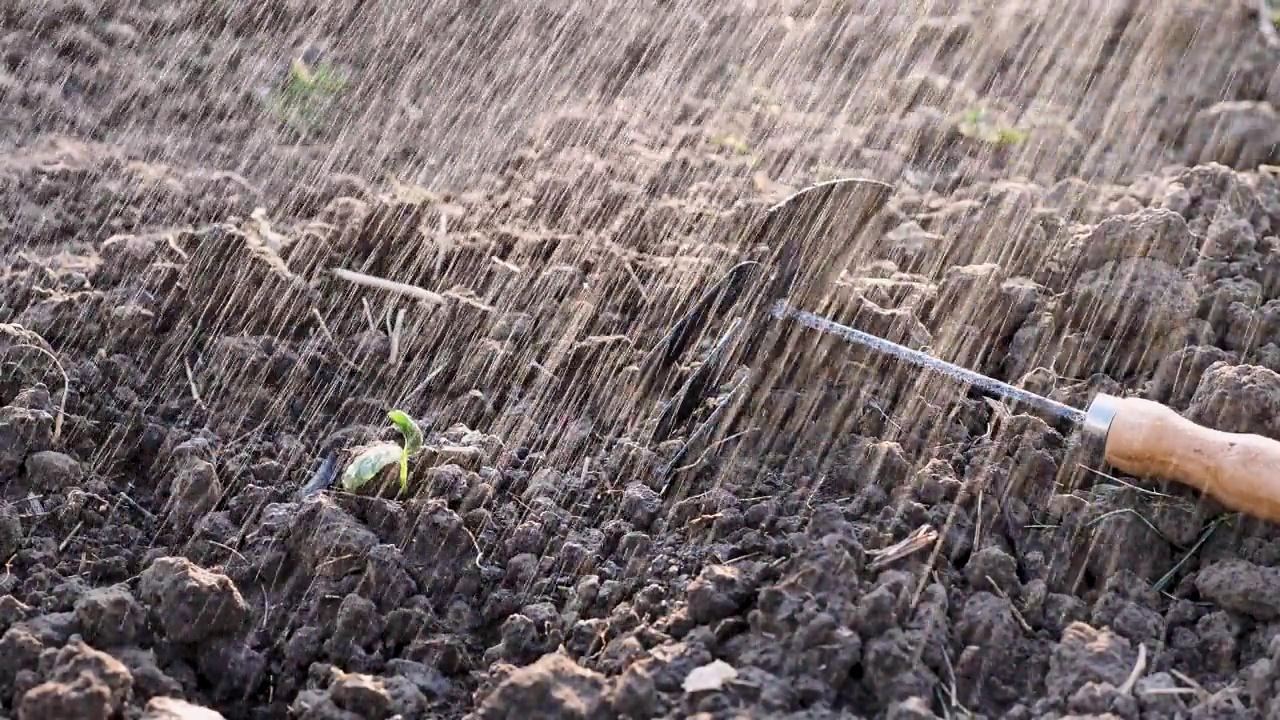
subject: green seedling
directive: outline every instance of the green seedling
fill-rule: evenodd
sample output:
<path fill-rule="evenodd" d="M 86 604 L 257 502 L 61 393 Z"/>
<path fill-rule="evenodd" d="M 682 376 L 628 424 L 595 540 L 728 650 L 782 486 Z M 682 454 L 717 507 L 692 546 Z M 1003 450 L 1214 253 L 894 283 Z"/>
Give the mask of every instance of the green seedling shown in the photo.
<path fill-rule="evenodd" d="M 751 153 L 751 146 L 746 140 L 735 134 L 730 133 L 728 134 L 715 134 L 710 137 L 710 142 L 717 147 L 728 150 L 737 155 L 746 155 Z"/>
<path fill-rule="evenodd" d="M 398 464 L 400 489 L 402 494 L 408 491 L 408 459 L 423 448 L 423 433 L 414 420 L 401 410 L 393 410 L 388 413 L 389 420 L 400 430 L 403 437 L 403 445 L 390 442 L 377 443 L 357 450 L 354 457 L 344 470 L 341 480 L 341 487 L 348 492 L 355 492 L 393 466 Z"/>
<path fill-rule="evenodd" d="M 326 114 L 332 110 L 336 97 L 347 89 L 348 80 L 334 64 L 322 62 L 311 68 L 302 58 L 295 58 L 291 64 L 288 77 L 282 88 L 274 92 L 269 101 L 272 110 L 278 120 L 287 125 L 300 135 L 305 136 L 322 124 Z"/>
<path fill-rule="evenodd" d="M 982 107 L 972 107 L 964 112 L 957 124 L 957 130 L 964 137 L 983 142 L 996 147 L 1003 147 L 1021 144 L 1029 138 L 1029 132 L 1025 130 L 993 123 L 988 118 L 986 109 Z"/>

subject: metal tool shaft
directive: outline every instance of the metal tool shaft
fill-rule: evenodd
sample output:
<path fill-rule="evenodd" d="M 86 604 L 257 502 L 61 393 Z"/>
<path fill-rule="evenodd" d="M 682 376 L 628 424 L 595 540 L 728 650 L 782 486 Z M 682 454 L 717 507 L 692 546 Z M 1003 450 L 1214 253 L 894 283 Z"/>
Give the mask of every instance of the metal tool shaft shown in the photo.
<path fill-rule="evenodd" d="M 927 354 L 844 325 L 810 312 L 798 310 L 780 301 L 773 306 L 771 313 L 775 318 L 794 320 L 805 326 L 896 358 L 921 368 L 933 371 L 965 384 L 980 395 L 1024 406 L 1060 426 L 1064 425 L 1073 429 L 1085 424 L 1086 413 L 1080 410 L 933 357 Z"/>

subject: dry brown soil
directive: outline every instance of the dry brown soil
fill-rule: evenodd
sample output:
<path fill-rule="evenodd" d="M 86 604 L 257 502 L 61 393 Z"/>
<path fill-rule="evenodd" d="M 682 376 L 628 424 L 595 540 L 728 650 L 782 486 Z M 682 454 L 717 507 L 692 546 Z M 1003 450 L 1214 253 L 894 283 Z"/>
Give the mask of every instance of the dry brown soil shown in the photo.
<path fill-rule="evenodd" d="M 828 342 L 804 345 L 812 369 L 779 381 L 765 401 L 791 421 L 762 428 L 745 412 L 667 485 L 658 473 L 679 444 L 642 441 L 649 405 L 628 406 L 631 371 L 706 283 L 759 250 L 743 239 L 767 204 L 814 181 L 856 174 L 895 183 L 896 195 L 867 232 L 868 248 L 815 310 L 1076 405 L 1098 390 L 1159 399 L 1207 426 L 1280 436 L 1280 180 L 1267 166 L 1280 161 L 1280 52 L 1266 46 L 1245 1 L 1030 0 L 666 2 L 301 0 L 0 0 L 0 656 L 0 718 L 141 718 L 884 718 L 1278 718 L 1280 706 L 1280 532 L 1183 490 L 1109 473 L 1093 450 L 1037 420 Z M 388 408 L 421 418 L 431 449 L 413 460 L 410 498 L 299 492 L 329 456 L 389 432 Z M 328 272 L 339 266 L 442 293 L 436 306 L 345 283 Z M 293 59 L 346 78 L 343 88 L 289 86 Z M 714 688 L 686 690 L 690 674 L 716 660 L 737 673 Z M 884 553 L 927 524 L 938 538 L 904 557 Z"/>

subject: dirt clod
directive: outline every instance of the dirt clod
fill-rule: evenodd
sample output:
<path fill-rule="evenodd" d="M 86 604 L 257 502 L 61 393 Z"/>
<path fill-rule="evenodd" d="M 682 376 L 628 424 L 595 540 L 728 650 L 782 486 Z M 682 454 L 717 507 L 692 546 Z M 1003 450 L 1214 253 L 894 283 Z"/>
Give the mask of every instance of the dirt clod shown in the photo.
<path fill-rule="evenodd" d="M 133 678 L 127 668 L 113 657 L 87 646 L 76 636 L 53 656 L 47 681 L 28 690 L 19 702 L 19 718 L 83 717 L 88 718 L 111 718 L 121 711 L 132 695 Z"/>
<path fill-rule="evenodd" d="M 219 634 L 233 634 L 241 630 L 249 619 L 248 606 L 237 588 L 227 576 L 215 573 L 195 565 L 185 558 L 168 556 L 155 559 L 139 578 L 138 587 L 139 598 L 149 605 L 164 635 L 173 642 L 195 643 Z"/>
<path fill-rule="evenodd" d="M 1089 683 L 1104 683 L 1116 687 L 1123 683 L 1132 669 L 1136 658 L 1136 653 L 1129 641 L 1106 629 L 1097 629 L 1084 623 L 1074 622 L 1066 627 L 1050 658 L 1049 669 L 1045 680 L 1047 691 L 1055 698 L 1066 699 L 1073 696 Z"/>
<path fill-rule="evenodd" d="M 479 720 L 498 720 L 524 717 L 540 719 L 565 718 L 584 720 L 607 717 L 606 691 L 607 683 L 603 676 L 580 666 L 571 659 L 554 652 L 523 668 L 513 670 L 481 702 L 474 715 Z"/>
<path fill-rule="evenodd" d="M 58 492 L 65 488 L 73 487 L 82 480 L 82 470 L 79 462 L 64 453 L 48 450 L 31 453 L 26 458 L 24 466 L 27 478 L 32 490 L 39 492 Z"/>
<path fill-rule="evenodd" d="M 753 583 L 748 573 L 736 566 L 722 566 L 707 566 L 689 585 L 687 590 L 690 618 L 697 623 L 711 623 L 736 612 L 751 591 Z"/>
<path fill-rule="evenodd" d="M 145 628 L 147 620 L 146 610 L 134 597 L 127 587 L 118 585 L 88 591 L 75 604 L 76 616 L 87 640 L 102 647 L 119 647 L 135 644 Z"/>
<path fill-rule="evenodd" d="M 184 531 L 189 529 L 218 503 L 223 493 L 223 487 L 212 464 L 203 460 L 192 460 L 182 464 L 171 481 L 168 499 L 163 509 L 164 514 L 178 528 Z"/>
<path fill-rule="evenodd" d="M 211 709 L 190 703 L 183 700 L 171 697 L 157 697 L 151 699 L 147 704 L 140 720 L 224 720 L 225 716 Z"/>
<path fill-rule="evenodd" d="M 1253 365 L 1235 365 L 1224 362 L 1219 362 L 1207 367 L 1187 409 L 1186 416 L 1199 423 L 1228 432 L 1254 433 L 1280 439 L 1280 397 L 1280 374 L 1267 368 Z M 1260 412 L 1243 410 L 1245 398 L 1256 407 L 1265 408 Z"/>
<path fill-rule="evenodd" d="M 1280 570 L 1268 567 L 1261 567 L 1241 559 L 1228 559 L 1205 567 L 1196 574 L 1195 584 L 1201 594 L 1223 608 L 1237 612 L 1265 621 L 1280 618 L 1280 584 Z"/>

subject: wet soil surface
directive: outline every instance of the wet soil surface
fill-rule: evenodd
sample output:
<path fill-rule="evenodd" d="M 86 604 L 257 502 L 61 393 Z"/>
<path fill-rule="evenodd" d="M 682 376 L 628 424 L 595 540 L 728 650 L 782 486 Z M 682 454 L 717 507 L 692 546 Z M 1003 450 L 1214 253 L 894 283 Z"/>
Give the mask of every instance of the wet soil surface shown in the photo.
<path fill-rule="evenodd" d="M 640 363 L 708 282 L 762 251 L 744 239 L 770 203 L 813 181 L 856 174 L 895 182 L 897 193 L 863 236 L 867 249 L 813 310 L 1080 407 L 1097 391 L 1158 399 L 1206 426 L 1280 438 L 1280 195 L 1272 69 L 1280 64 L 1242 2 L 1149 9 L 1143 4 L 935 3 L 919 16 L 874 14 L 854 3 L 632 4 L 586 11 L 557 3 L 434 3 L 412 14 L 391 4 L 62 1 L 0 4 L 0 561 L 0 716 L 19 718 L 820 718 L 1280 718 L 1280 532 L 1185 490 L 1112 474 L 1086 442 L 937 380 L 809 336 L 765 403 L 787 421 L 766 427 L 748 411 L 691 456 L 674 454 L 727 397 L 733 378 L 669 442 L 650 443 L 655 399 L 632 392 Z M 421 420 L 428 449 L 412 460 L 408 494 L 298 493 L 330 459 L 393 433 L 385 414 L 396 407 Z M 431 290 L 425 302 L 343 281 L 337 267 Z"/>

